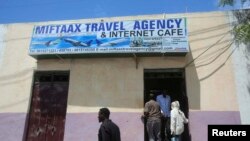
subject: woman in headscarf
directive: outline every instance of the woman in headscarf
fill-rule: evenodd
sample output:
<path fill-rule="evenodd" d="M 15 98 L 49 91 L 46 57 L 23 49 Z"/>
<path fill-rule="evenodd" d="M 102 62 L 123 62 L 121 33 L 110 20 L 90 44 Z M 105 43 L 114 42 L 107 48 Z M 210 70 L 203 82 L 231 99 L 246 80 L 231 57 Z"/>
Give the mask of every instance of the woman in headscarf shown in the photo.
<path fill-rule="evenodd" d="M 170 119 L 171 125 L 170 123 L 171 134 L 172 136 L 171 141 L 181 141 L 181 135 L 184 131 L 184 123 L 188 123 L 188 119 L 186 118 L 184 113 L 180 110 L 180 105 L 178 101 L 175 101 L 171 103 L 171 109 L 172 109 L 170 114 L 171 120 Z"/>

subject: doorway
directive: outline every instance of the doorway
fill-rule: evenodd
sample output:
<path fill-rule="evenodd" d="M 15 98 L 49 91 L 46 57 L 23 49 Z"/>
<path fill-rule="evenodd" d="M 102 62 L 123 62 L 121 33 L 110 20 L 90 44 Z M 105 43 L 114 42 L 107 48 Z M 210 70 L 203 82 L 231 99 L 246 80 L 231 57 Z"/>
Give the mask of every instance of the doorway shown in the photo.
<path fill-rule="evenodd" d="M 145 69 L 144 72 L 144 106 L 147 101 L 149 101 L 149 94 L 154 92 L 155 96 L 160 95 L 163 90 L 166 90 L 167 94 L 171 97 L 171 102 L 177 100 L 180 102 L 180 109 L 184 112 L 188 119 L 189 115 L 188 98 L 186 94 L 185 73 L 185 69 L 181 69 L 177 68 L 179 69 Z M 183 134 L 182 135 L 182 140 L 185 141 L 190 141 L 190 137 L 188 125 L 185 125 L 185 129 Z M 144 137 L 145 141 L 147 141 L 148 136 L 147 135 L 146 126 L 144 129 L 145 136 Z M 165 137 L 163 133 L 161 138 L 165 139 Z"/>
<path fill-rule="evenodd" d="M 32 96 L 30 104 L 29 118 L 28 118 L 26 134 L 26 141 L 62 141 L 64 136 L 64 130 L 66 113 L 69 81 L 69 72 L 35 72 L 33 85 Z"/>

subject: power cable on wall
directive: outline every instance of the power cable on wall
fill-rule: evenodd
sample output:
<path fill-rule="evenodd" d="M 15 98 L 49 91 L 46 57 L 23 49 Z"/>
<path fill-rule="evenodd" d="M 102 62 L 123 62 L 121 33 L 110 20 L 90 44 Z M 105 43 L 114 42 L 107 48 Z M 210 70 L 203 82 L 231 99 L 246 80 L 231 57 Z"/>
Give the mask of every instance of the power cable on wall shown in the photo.
<path fill-rule="evenodd" d="M 224 62 L 220 65 L 214 70 L 209 74 L 204 77 L 203 77 L 198 80 L 202 81 L 208 78 L 218 71 L 223 67 L 234 52 L 235 51 L 237 47 L 235 47 L 227 57 Z M 231 46 L 233 43 L 233 41 L 230 45 L 229 43 L 229 47 L 231 47 Z"/>
<path fill-rule="evenodd" d="M 227 34 L 231 32 L 232 31 L 228 31 L 228 32 L 224 34 L 221 38 L 212 45 L 209 47 L 195 58 L 185 65 L 184 68 L 186 68 L 187 67 L 191 64 L 196 60 L 210 49 L 219 43 Z"/>
<path fill-rule="evenodd" d="M 212 63 L 216 60 L 230 48 L 234 41 L 232 41 L 224 47 L 221 49 L 223 50 L 220 54 L 219 52 L 219 56 L 218 54 L 214 59 L 209 62 L 205 64 L 197 65 L 196 68 L 202 67 L 208 65 Z"/>

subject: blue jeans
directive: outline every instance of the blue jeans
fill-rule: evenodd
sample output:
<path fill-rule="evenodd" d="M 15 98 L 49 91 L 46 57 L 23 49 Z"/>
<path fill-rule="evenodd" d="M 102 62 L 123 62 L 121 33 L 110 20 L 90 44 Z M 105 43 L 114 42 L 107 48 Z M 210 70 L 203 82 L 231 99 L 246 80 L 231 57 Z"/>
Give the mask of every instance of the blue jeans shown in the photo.
<path fill-rule="evenodd" d="M 174 135 L 171 139 L 171 141 L 181 141 L 181 135 Z"/>

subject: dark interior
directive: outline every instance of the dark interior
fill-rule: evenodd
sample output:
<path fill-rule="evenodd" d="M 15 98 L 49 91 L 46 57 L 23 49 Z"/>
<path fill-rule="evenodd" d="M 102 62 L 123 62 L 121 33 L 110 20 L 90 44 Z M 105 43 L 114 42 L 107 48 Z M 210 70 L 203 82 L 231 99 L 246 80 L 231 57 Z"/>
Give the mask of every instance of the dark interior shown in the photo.
<path fill-rule="evenodd" d="M 171 97 L 171 101 L 173 101 L 178 100 L 180 103 L 181 109 L 185 114 L 188 119 L 188 108 L 189 110 L 188 103 L 188 99 L 186 95 L 185 74 L 185 73 L 184 69 L 147 69 L 145 70 L 144 71 L 144 105 L 148 100 L 149 102 L 149 93 L 154 93 L 156 97 L 158 95 L 159 95 L 162 90 L 166 90 L 168 95 Z M 189 132 L 188 125 L 186 125 L 184 133 L 182 135 L 182 140 L 185 141 L 190 141 L 190 137 Z M 147 136 L 146 127 L 145 130 L 145 141 L 148 141 Z M 163 138 L 165 138 L 164 136 L 163 134 Z"/>

